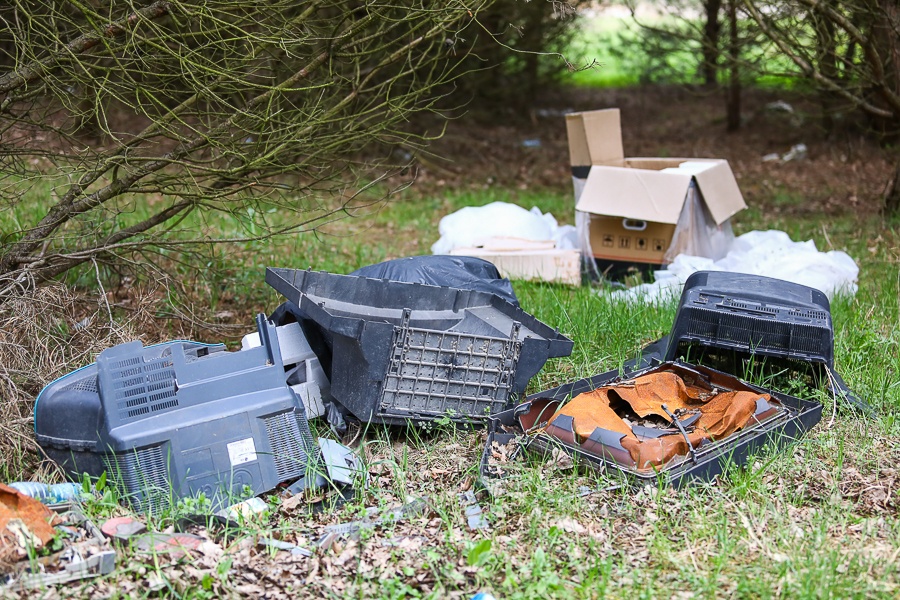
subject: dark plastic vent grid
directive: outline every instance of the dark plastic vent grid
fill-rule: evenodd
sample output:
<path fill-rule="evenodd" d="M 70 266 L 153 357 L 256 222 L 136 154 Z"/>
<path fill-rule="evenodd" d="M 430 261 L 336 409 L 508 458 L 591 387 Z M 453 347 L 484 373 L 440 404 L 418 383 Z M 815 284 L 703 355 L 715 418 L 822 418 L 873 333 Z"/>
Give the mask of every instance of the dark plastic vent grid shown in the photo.
<path fill-rule="evenodd" d="M 509 339 L 461 334 L 456 332 L 421 329 L 401 326 L 395 328 L 391 360 L 383 383 L 380 407 L 383 415 L 423 414 L 438 415 L 454 414 L 481 417 L 504 408 L 509 396 L 522 343 L 517 340 L 519 328 L 515 327 Z"/>
<path fill-rule="evenodd" d="M 727 307 L 773 315 L 777 314 L 777 309 L 772 307 L 764 306 L 760 304 L 747 302 L 733 299 L 731 298 L 725 298 L 722 304 Z"/>
<path fill-rule="evenodd" d="M 113 476 L 120 494 L 125 497 L 136 511 L 143 513 L 157 513 L 170 505 L 172 496 L 172 489 L 168 480 L 166 464 L 161 445 L 114 455 L 114 462 L 110 466 L 111 475 Z"/>
<path fill-rule="evenodd" d="M 287 481 L 305 475 L 308 464 L 308 456 L 312 447 L 312 438 L 305 420 L 298 411 L 288 411 L 264 419 L 265 426 L 269 441 L 279 481 Z"/>
<path fill-rule="evenodd" d="M 822 328 L 799 323 L 775 321 L 696 307 L 692 307 L 688 313 L 688 332 L 690 336 L 704 339 L 713 342 L 732 342 L 755 348 L 816 354 L 821 352 L 825 332 Z"/>
<path fill-rule="evenodd" d="M 77 379 L 63 387 L 62 390 L 69 391 L 81 391 L 97 393 L 99 389 L 98 378 L 95 374 L 94 376 Z"/>
<path fill-rule="evenodd" d="M 798 318 L 814 319 L 819 320 L 824 320 L 828 318 L 828 314 L 823 311 L 819 311 L 804 309 L 791 309 L 789 313 L 791 317 Z"/>
<path fill-rule="evenodd" d="M 165 410 L 178 406 L 175 388 L 175 372 L 171 358 L 166 356 L 144 360 L 143 356 L 135 356 L 110 363 L 109 371 L 113 384 L 113 389 L 120 419 L 124 421 L 154 412 Z"/>

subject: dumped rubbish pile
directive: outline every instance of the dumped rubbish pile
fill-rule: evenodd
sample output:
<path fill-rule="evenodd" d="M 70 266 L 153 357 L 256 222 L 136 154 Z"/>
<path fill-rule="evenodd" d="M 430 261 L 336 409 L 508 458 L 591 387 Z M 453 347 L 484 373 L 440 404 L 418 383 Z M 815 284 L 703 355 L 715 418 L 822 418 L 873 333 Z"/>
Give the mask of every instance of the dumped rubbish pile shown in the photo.
<path fill-rule="evenodd" d="M 50 487 L 28 482 L 0 488 L 0 567 L 11 590 L 110 573 L 122 543 L 145 553 L 182 558 L 271 509 L 264 494 L 286 507 L 329 511 L 368 487 L 370 475 L 362 457 L 347 445 L 312 433 L 328 429 L 339 439 L 353 426 L 426 426 L 439 420 L 487 431 L 479 469 L 481 486 L 494 494 L 527 456 L 564 456 L 608 476 L 619 487 L 710 481 L 765 447 L 783 447 L 817 425 L 823 405 L 812 398 L 824 389 L 846 408 L 871 412 L 836 372 L 829 297 L 840 290 L 854 291 L 858 268 L 844 252 L 818 253 L 811 242 L 795 244 L 783 232 L 755 232 L 733 239 L 729 218 L 745 206 L 727 162 L 717 159 L 625 159 L 622 151 L 617 111 L 578 114 L 568 119 L 580 228 L 558 227 L 553 216 L 498 203 L 445 216 L 434 252 L 485 254 L 517 248 L 542 280 L 579 284 L 581 256 L 589 272 L 608 259 L 613 266 L 666 263 L 676 248 L 703 248 L 704 258 L 679 253 L 654 283 L 614 293 L 614 298 L 651 299 L 682 291 L 672 331 L 617 369 L 523 397 L 529 382 L 550 359 L 569 356 L 574 342 L 524 310 L 498 266 L 474 256 L 444 255 L 404 258 L 364 267 L 350 274 L 268 267 L 265 281 L 286 299 L 267 317 L 261 313 L 237 352 L 222 345 L 179 340 L 148 346 L 136 340 L 103 350 L 92 363 L 49 383 L 35 399 L 35 435 L 45 455 L 76 483 Z M 367 508 L 358 519 L 283 539 L 256 536 L 256 546 L 302 558 L 377 528 L 433 511 L 427 498 L 414 498 L 395 508 Z M 108 481 L 133 514 L 111 518 L 98 529 L 78 509 L 91 481 Z M 471 483 L 457 493 L 460 511 L 472 531 L 491 527 Z M 184 514 L 191 511 L 166 532 L 151 531 L 148 522 L 162 514 Z M 628 215 L 614 210 L 604 180 L 631 199 Z M 596 132 L 619 131 L 611 146 L 598 142 Z M 787 394 L 786 378 L 810 394 Z M 562 252 L 576 263 L 556 263 Z"/>
<path fill-rule="evenodd" d="M 34 432 L 45 453 L 74 479 L 107 475 L 136 512 L 160 513 L 187 498 L 203 497 L 213 512 L 235 503 L 248 493 L 255 496 L 287 484 L 294 494 L 309 488 L 354 487 L 360 466 L 353 452 L 330 439 L 312 440 L 308 418 L 327 414 L 332 425 L 351 419 L 365 423 L 405 424 L 448 417 L 462 423 L 484 423 L 491 414 L 509 407 L 549 358 L 569 355 L 573 342 L 521 309 L 510 287 L 487 262 L 447 257 L 442 271 L 431 257 L 372 266 L 413 282 L 287 269 L 267 269 L 267 281 L 289 300 L 273 313 L 274 322 L 259 314 L 256 333 L 244 337 L 241 351 L 227 352 L 223 345 L 177 341 L 146 347 L 136 340 L 102 351 L 94 363 L 50 383 L 36 399 Z M 439 283 L 442 276 L 461 288 L 418 283 L 421 278 Z"/>
<path fill-rule="evenodd" d="M 115 569 L 116 554 L 103 534 L 81 511 L 77 504 L 57 503 L 54 509 L 10 486 L 0 484 L 0 583 L 0 590 L 23 591 L 111 573 Z"/>

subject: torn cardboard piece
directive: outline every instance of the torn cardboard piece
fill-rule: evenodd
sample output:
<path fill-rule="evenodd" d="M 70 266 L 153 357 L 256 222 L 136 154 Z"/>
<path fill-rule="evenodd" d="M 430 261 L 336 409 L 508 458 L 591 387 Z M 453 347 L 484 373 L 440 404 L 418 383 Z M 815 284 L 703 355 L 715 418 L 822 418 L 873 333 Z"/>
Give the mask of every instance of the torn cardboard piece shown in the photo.
<path fill-rule="evenodd" d="M 637 263 L 647 265 L 661 265 L 672 260 L 678 254 L 687 252 L 718 259 L 726 253 L 732 237 L 729 219 L 746 206 L 728 162 L 722 159 L 654 158 L 626 158 L 623 147 L 619 109 L 608 109 L 567 114 L 566 121 L 576 200 L 576 218 L 582 254 L 605 263 Z"/>

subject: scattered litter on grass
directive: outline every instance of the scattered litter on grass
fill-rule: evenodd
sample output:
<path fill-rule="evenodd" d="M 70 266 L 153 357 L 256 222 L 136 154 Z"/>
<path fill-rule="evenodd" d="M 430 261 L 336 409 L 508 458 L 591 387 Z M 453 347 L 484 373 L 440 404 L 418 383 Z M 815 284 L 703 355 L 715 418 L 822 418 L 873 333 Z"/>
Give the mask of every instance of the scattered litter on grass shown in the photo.
<path fill-rule="evenodd" d="M 460 494 L 459 498 L 464 510 L 467 523 L 470 530 L 477 530 L 489 528 L 489 524 L 473 491 L 469 490 Z"/>
<path fill-rule="evenodd" d="M 6 521 L 0 537 L 4 546 L 0 571 L 5 589 L 12 592 L 44 587 L 111 573 L 115 565 L 116 553 L 110 549 L 101 532 L 82 512 L 78 505 L 73 505 L 59 515 L 37 500 L 16 492 L 9 492 L 13 489 L 0 484 L 0 521 L 15 514 L 15 518 Z"/>
<path fill-rule="evenodd" d="M 818 252 L 814 241 L 793 242 L 785 232 L 771 230 L 749 232 L 736 238 L 728 254 L 720 260 L 714 261 L 707 258 L 679 254 L 666 269 L 655 271 L 655 281 L 625 290 L 619 290 L 608 293 L 611 299 L 651 303 L 674 299 L 680 294 L 684 283 L 691 274 L 700 270 L 721 271 L 761 275 L 804 285 L 820 290 L 830 298 L 840 293 L 856 294 L 859 268 L 851 257 L 843 251 Z"/>

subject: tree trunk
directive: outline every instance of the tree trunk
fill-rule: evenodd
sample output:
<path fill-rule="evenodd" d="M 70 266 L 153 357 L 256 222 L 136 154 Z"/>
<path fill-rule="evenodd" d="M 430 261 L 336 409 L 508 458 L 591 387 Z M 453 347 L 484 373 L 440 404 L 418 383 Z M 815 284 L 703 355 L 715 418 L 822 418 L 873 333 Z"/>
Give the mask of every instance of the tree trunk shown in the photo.
<path fill-rule="evenodd" d="M 811 10 L 810 21 L 815 29 L 816 39 L 816 60 L 820 73 L 829 80 L 837 83 L 840 78 L 838 67 L 838 60 L 837 45 L 835 35 L 835 24 L 831 19 L 823 18 L 819 12 Z M 828 136 L 832 133 L 834 126 L 833 116 L 835 111 L 836 98 L 832 91 L 822 88 L 819 92 L 819 99 L 822 112 L 822 124 Z"/>
<path fill-rule="evenodd" d="M 900 138 L 900 110 L 897 105 L 896 97 L 900 92 L 900 41 L 897 33 L 900 28 L 900 8 L 896 0 L 870 0 L 864 5 L 868 11 L 865 16 L 869 19 L 871 46 L 874 51 L 871 61 L 879 63 L 871 65 L 878 75 L 874 87 L 872 101 L 877 107 L 890 112 L 890 116 L 876 118 L 876 126 L 883 143 L 895 144 Z M 877 55 L 877 61 L 873 60 Z"/>
<path fill-rule="evenodd" d="M 529 53 L 525 55 L 524 82 L 525 92 L 524 98 L 526 105 L 522 108 L 530 108 L 534 106 L 540 89 L 540 51 L 544 49 L 540 47 L 544 37 L 544 21 L 543 6 L 536 2 L 530 8 L 524 34 L 529 38 L 522 47 Z"/>
<path fill-rule="evenodd" d="M 727 6 L 729 33 L 729 48 L 728 52 L 729 70 L 729 83 L 727 91 L 726 108 L 727 115 L 726 122 L 726 128 L 728 132 L 734 132 L 740 128 L 741 120 L 741 89 L 739 59 L 740 43 L 737 25 L 737 0 L 729 0 Z"/>
<path fill-rule="evenodd" d="M 702 72 L 705 86 L 712 88 L 716 85 L 719 53 L 719 40 L 721 28 L 719 16 L 722 0 L 706 0 L 704 4 L 706 15 L 706 21 L 704 29 L 702 52 L 703 59 Z"/>
<path fill-rule="evenodd" d="M 885 193 L 884 202 L 884 212 L 886 216 L 895 216 L 900 215 L 900 159 L 898 159 L 895 165 L 893 176 L 889 182 Z"/>

